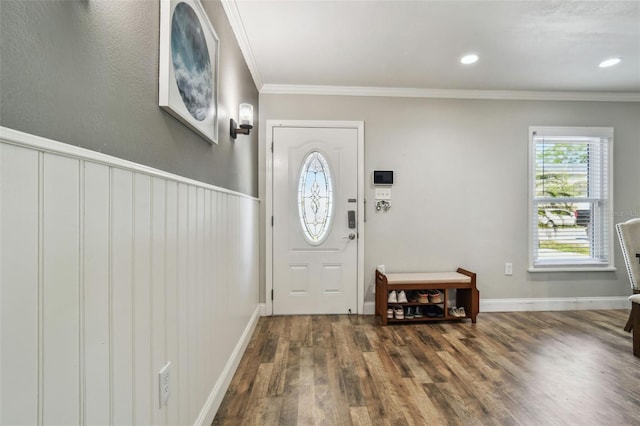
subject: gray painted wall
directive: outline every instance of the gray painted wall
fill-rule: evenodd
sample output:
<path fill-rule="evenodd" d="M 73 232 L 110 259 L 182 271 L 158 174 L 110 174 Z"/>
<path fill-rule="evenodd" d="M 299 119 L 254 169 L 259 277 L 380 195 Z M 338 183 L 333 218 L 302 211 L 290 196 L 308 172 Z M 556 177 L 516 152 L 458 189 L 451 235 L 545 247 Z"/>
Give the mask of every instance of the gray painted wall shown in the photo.
<path fill-rule="evenodd" d="M 249 136 L 241 136 L 234 142 L 229 136 L 229 117 L 237 118 L 237 110 L 239 102 L 248 102 L 254 105 L 254 115 L 258 116 L 258 93 L 221 4 L 218 0 L 202 0 L 204 7 L 220 39 L 219 114 L 219 145 L 212 145 L 158 107 L 159 1 L 96 1 L 92 0 L 14 1 L 1 0 L 0 8 L 0 125 L 90 149 L 194 179 L 254 196 L 258 196 L 258 140 L 257 129 Z"/>
<path fill-rule="evenodd" d="M 528 126 L 534 125 L 583 126 L 614 126 L 615 223 L 640 215 L 640 103 L 463 100 L 328 96 L 261 95 L 260 194 L 264 197 L 266 120 L 363 120 L 365 124 L 365 169 L 367 208 L 367 220 L 365 231 L 365 274 L 366 300 L 371 300 L 375 265 L 385 264 L 388 271 L 452 270 L 459 266 L 477 272 L 481 297 L 491 299 L 511 298 L 588 297 L 628 295 L 630 290 L 618 244 L 615 239 L 617 272 L 573 273 L 528 273 L 527 194 Z M 369 179 L 373 169 L 391 169 L 396 171 L 396 182 L 392 189 L 392 208 L 385 214 L 374 210 L 374 191 Z M 504 276 L 504 262 L 513 262 L 513 276 Z"/>

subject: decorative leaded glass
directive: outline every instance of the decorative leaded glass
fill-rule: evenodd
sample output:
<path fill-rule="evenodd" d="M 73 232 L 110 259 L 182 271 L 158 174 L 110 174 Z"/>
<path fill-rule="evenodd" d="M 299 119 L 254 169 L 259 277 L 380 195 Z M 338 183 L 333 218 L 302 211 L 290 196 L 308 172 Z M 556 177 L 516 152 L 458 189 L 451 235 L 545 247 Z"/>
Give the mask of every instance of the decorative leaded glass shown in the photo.
<path fill-rule="evenodd" d="M 303 233 L 310 243 L 316 245 L 322 243 L 328 234 L 333 214 L 333 186 L 331 173 L 325 157 L 319 151 L 313 151 L 307 155 L 303 162 L 299 180 L 298 193 L 298 210 Z"/>

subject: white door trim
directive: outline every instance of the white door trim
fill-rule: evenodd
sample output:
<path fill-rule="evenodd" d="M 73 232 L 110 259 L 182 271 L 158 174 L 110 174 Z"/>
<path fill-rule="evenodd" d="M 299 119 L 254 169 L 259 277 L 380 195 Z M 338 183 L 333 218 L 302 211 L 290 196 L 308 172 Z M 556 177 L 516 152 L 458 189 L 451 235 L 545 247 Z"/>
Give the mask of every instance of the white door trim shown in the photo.
<path fill-rule="evenodd" d="M 365 211 L 364 188 L 364 121 L 333 121 L 295 120 L 266 120 L 266 184 L 265 217 L 266 230 L 265 241 L 265 279 L 266 315 L 273 315 L 273 303 L 271 298 L 273 286 L 273 229 L 271 225 L 271 218 L 273 214 L 273 154 L 272 150 L 273 138 L 273 131 L 274 127 L 321 128 L 343 128 L 356 129 L 358 134 L 357 162 L 358 166 L 357 203 L 358 209 L 358 230 L 359 236 L 357 240 L 357 314 L 364 314 L 364 217 Z"/>

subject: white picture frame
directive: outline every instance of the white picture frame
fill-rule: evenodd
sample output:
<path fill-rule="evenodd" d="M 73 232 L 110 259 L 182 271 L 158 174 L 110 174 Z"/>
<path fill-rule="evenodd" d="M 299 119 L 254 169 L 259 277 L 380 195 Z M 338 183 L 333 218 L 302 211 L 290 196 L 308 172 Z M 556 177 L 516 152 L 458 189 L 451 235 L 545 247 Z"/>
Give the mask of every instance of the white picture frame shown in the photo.
<path fill-rule="evenodd" d="M 218 128 L 219 114 L 218 109 L 219 39 L 202 5 L 199 0 L 161 0 L 160 5 L 159 93 L 159 106 L 211 143 L 218 143 Z"/>

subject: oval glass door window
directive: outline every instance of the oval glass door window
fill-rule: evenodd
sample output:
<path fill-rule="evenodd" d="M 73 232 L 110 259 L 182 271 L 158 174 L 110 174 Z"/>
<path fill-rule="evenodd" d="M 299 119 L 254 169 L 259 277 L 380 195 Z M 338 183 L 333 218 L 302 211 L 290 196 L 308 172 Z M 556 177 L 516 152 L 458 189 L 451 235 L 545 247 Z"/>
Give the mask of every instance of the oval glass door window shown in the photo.
<path fill-rule="evenodd" d="M 300 175 L 298 189 L 298 209 L 301 226 L 308 243 L 315 245 L 321 244 L 328 235 L 333 215 L 333 184 L 330 169 L 325 157 L 319 151 L 313 151 L 305 157 Z"/>

